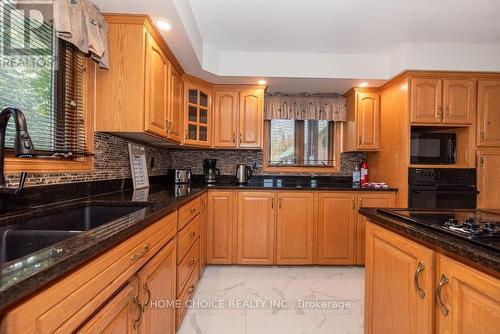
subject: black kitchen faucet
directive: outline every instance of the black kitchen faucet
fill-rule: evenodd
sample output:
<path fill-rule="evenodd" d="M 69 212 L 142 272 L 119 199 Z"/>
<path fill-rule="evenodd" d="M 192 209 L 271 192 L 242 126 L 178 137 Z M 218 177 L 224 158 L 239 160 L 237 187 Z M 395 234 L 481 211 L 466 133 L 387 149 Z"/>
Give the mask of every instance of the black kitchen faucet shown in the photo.
<path fill-rule="evenodd" d="M 0 194 L 15 194 L 23 189 L 27 173 L 22 171 L 19 184 L 17 189 L 7 187 L 5 182 L 4 171 L 4 156 L 5 154 L 4 149 L 7 125 L 11 115 L 14 121 L 16 130 L 15 133 L 15 137 L 14 152 L 15 156 L 25 158 L 32 157 L 34 154 L 34 147 L 27 129 L 26 120 L 24 114 L 19 109 L 11 107 L 7 107 L 0 112 Z"/>

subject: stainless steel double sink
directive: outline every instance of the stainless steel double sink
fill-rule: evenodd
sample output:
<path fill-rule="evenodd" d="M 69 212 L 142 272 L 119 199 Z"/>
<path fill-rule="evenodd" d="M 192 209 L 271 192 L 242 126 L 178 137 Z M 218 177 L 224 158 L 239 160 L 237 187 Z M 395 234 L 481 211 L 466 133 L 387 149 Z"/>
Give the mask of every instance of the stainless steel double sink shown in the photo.
<path fill-rule="evenodd" d="M 126 216 L 134 212 L 144 209 L 147 204 L 142 205 L 142 203 L 135 206 L 110 206 L 99 204 L 88 204 L 55 213 L 29 219 L 10 225 L 4 227 L 0 227 L 0 265 L 2 264 L 25 256 L 69 238 L 83 232 L 91 230 Z"/>

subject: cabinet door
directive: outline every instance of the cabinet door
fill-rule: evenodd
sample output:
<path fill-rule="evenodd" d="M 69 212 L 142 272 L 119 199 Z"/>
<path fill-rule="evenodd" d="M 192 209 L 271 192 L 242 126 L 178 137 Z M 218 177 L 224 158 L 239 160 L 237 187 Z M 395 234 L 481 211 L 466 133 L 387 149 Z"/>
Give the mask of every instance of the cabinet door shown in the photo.
<path fill-rule="evenodd" d="M 478 138 L 477 140 L 478 146 L 495 146 L 500 147 L 500 81 L 479 81 L 478 86 Z"/>
<path fill-rule="evenodd" d="M 478 149 L 478 157 L 477 182 L 478 190 L 479 192 L 477 206 L 479 208 L 500 208 L 500 179 L 498 176 L 498 172 L 500 169 L 500 148 L 495 149 L 493 148 L 484 148 L 482 149 Z"/>
<path fill-rule="evenodd" d="M 355 211 L 356 195 L 353 193 L 338 193 L 333 192 L 329 193 L 320 193 L 318 199 L 318 244 L 317 242 L 318 255 L 317 264 L 354 264 L 354 249 L 355 241 L 354 237 L 355 229 L 355 219 L 356 215 Z"/>
<path fill-rule="evenodd" d="M 395 193 L 385 193 L 377 192 L 375 193 L 362 193 L 358 194 L 358 205 L 357 209 L 362 207 L 383 208 L 388 208 L 395 207 Z M 355 264 L 360 265 L 365 265 L 365 242 L 366 234 L 365 236 L 367 218 L 359 214 L 356 214 L 355 234 L 356 234 L 355 241 L 356 239 L 355 256 Z"/>
<path fill-rule="evenodd" d="M 442 80 L 438 79 L 410 79 L 410 85 L 411 89 L 410 94 L 410 114 L 412 123 L 419 123 L 430 124 L 441 123 L 442 117 Z"/>
<path fill-rule="evenodd" d="M 214 147 L 237 147 L 237 133 L 238 129 L 237 127 L 238 105 L 238 91 L 216 91 L 215 94 L 214 119 Z"/>
<path fill-rule="evenodd" d="M 139 328 L 139 332 L 144 334 L 161 333 L 175 333 L 175 307 L 168 307 L 168 302 L 176 300 L 176 240 L 174 239 L 164 247 L 137 273 L 139 280 L 139 291 L 140 299 L 144 307 L 141 322 Z"/>
<path fill-rule="evenodd" d="M 138 283 L 136 278 L 125 285 L 95 316 L 93 316 L 77 333 L 92 333 L 115 334 L 127 334 L 136 333 L 138 327 L 141 314 L 141 305 L 137 297 L 138 290 L 137 287 Z"/>
<path fill-rule="evenodd" d="M 464 264 L 439 254 L 438 262 L 439 266 L 436 272 L 436 285 L 438 285 L 437 295 L 436 316 L 436 333 L 443 334 L 475 333 L 488 334 L 498 333 L 500 324 L 500 280 L 476 270 Z"/>
<path fill-rule="evenodd" d="M 356 94 L 357 129 L 358 138 L 357 139 L 357 146 L 359 150 L 378 150 L 379 148 L 380 109 L 380 104 L 379 95 L 375 93 L 360 92 Z"/>
<path fill-rule="evenodd" d="M 402 333 L 410 334 L 433 333 L 434 288 L 433 279 L 434 272 L 433 251 L 417 243 L 411 241 L 374 224 L 367 223 L 365 279 L 365 333 L 369 334 Z"/>
<path fill-rule="evenodd" d="M 262 148 L 263 117 L 263 91 L 260 89 L 254 89 L 250 90 L 246 90 L 240 91 L 239 104 L 239 147 L 246 148 Z"/>
<path fill-rule="evenodd" d="M 203 274 L 207 261 L 207 210 L 208 200 L 206 192 L 201 199 L 201 209 L 200 216 L 201 214 L 200 235 L 200 275 Z"/>
<path fill-rule="evenodd" d="M 170 78 L 170 102 L 168 135 L 168 139 L 179 143 L 181 142 L 182 128 L 183 103 L 183 99 L 182 78 L 172 65 L 171 67 Z"/>
<path fill-rule="evenodd" d="M 210 110 L 211 106 L 211 91 L 209 88 L 200 86 L 189 82 L 185 83 L 186 89 L 186 97 L 184 121 L 185 125 L 185 136 L 184 143 L 200 146 L 211 146 L 211 114 Z"/>
<path fill-rule="evenodd" d="M 234 260 L 234 193 L 229 191 L 211 191 L 208 195 L 207 226 L 207 264 L 232 264 Z"/>
<path fill-rule="evenodd" d="M 167 132 L 168 96 L 169 64 L 167 58 L 151 36 L 147 33 L 146 42 L 146 64 L 145 93 L 145 130 L 158 136 L 167 137 Z"/>
<path fill-rule="evenodd" d="M 443 80 L 443 123 L 454 124 L 472 124 L 473 118 L 475 117 L 476 103 L 476 80 Z"/>
<path fill-rule="evenodd" d="M 278 192 L 278 199 L 277 228 L 277 249 L 276 254 L 277 264 L 313 264 L 314 220 L 314 193 L 302 191 L 304 192 Z"/>
<path fill-rule="evenodd" d="M 237 264 L 274 264 L 275 241 L 274 192 L 261 192 L 255 191 L 253 192 L 238 192 L 237 223 Z"/>

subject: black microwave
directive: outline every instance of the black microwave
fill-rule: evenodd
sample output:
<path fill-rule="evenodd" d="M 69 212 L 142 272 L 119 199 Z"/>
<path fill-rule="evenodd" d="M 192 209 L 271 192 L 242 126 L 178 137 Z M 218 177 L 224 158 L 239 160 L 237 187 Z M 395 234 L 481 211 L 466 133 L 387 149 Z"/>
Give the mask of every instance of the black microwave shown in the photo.
<path fill-rule="evenodd" d="M 412 132 L 411 136 L 410 155 L 410 164 L 428 164 L 432 165 L 447 164 L 452 164 L 456 163 L 456 155 L 457 151 L 456 146 L 456 133 Z"/>

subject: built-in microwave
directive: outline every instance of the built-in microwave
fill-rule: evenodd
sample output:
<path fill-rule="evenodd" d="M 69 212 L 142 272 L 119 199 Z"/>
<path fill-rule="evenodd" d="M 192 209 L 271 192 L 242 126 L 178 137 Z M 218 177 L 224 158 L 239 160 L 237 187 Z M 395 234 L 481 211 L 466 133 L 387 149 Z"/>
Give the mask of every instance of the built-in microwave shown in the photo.
<path fill-rule="evenodd" d="M 419 131 L 412 131 L 411 135 L 410 156 L 410 164 L 428 164 L 433 165 L 448 164 L 452 164 L 456 163 L 457 148 L 456 147 L 456 133 L 442 133 Z"/>

